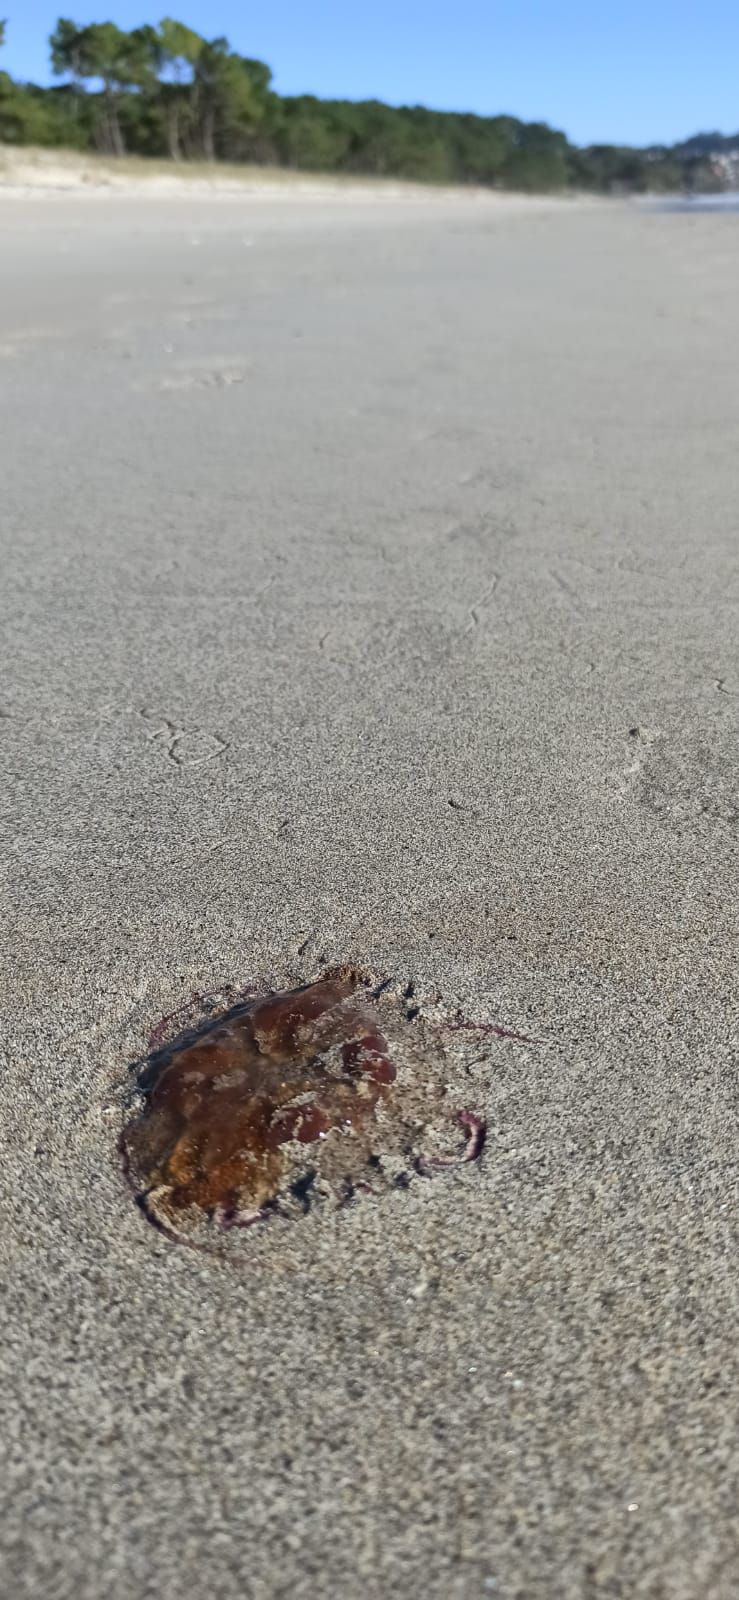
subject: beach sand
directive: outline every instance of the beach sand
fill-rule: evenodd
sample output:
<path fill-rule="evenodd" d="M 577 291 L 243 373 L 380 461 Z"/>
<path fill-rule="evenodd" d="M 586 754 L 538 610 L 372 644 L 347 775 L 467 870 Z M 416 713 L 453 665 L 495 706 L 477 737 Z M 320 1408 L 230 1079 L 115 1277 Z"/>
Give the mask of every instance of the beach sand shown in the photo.
<path fill-rule="evenodd" d="M 5 879 L 0 985 L 5 996 L 2 1183 L 4 1593 L 16 1600 L 177 1600 L 181 1598 L 497 1600 L 727 1600 L 737 1594 L 737 893 L 739 652 L 736 468 L 739 221 L 606 205 L 379 194 L 371 206 L 352 196 L 0 197 L 0 320 L 3 667 L 0 728 Z M 414 986 L 418 1000 L 531 1036 L 532 1044 L 483 1034 L 469 1083 L 489 1128 L 482 1161 L 376 1198 L 253 1229 L 236 1266 L 168 1243 L 136 1211 L 115 1155 L 137 1061 L 159 1020 L 204 993 L 299 982 L 344 959 Z"/>

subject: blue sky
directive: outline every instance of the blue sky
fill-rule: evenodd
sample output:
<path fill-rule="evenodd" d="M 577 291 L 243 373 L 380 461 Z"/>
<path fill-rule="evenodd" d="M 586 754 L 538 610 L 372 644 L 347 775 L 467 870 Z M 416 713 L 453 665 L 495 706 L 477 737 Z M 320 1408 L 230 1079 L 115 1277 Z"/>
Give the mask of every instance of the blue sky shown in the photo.
<path fill-rule="evenodd" d="M 8 12 L 7 42 L 0 64 L 18 77 L 49 81 L 47 38 L 60 10 L 80 22 L 111 19 L 126 28 L 170 12 L 209 37 L 225 32 L 235 49 L 270 62 L 278 91 L 355 98 L 379 97 L 394 103 L 417 103 L 489 113 L 503 111 L 563 128 L 576 142 L 667 143 L 700 130 L 739 131 L 739 7 L 735 0 L 715 0 L 710 7 L 681 0 L 443 0 L 374 0 L 364 6 L 342 0 L 268 0 L 262 7 L 233 0 L 153 0 L 116 0 L 49 5 L 45 0 L 4 0 L 0 13 Z"/>

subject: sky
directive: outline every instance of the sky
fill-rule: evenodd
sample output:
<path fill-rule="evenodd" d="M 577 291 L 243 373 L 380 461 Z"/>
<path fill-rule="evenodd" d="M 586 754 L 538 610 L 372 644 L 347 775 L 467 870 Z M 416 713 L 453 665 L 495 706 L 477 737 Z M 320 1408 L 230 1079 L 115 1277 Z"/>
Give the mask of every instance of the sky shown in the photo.
<path fill-rule="evenodd" d="M 418 104 L 490 114 L 504 112 L 561 127 L 575 143 L 670 143 L 699 131 L 739 131 L 739 7 L 735 0 L 714 0 L 710 7 L 685 0 L 437 0 L 372 0 L 368 6 L 339 0 L 269 0 L 261 7 L 228 0 L 160 0 L 147 8 L 146 0 L 70 0 L 60 8 L 78 23 L 113 20 L 126 29 L 170 13 L 208 37 L 225 34 L 238 52 L 267 61 L 274 72 L 274 87 L 282 94 L 312 93 L 333 98 L 379 98 L 395 104 Z M 9 21 L 0 66 L 18 78 L 50 82 L 47 41 L 60 9 L 46 0 L 3 0 Z"/>

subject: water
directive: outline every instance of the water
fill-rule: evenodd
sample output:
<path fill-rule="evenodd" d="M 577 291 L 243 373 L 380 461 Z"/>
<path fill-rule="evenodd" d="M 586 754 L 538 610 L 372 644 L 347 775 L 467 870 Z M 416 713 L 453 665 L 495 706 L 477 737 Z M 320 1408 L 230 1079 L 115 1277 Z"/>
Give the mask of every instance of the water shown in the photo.
<path fill-rule="evenodd" d="M 739 212 L 739 191 L 727 191 L 718 193 L 700 193 L 693 195 L 673 195 L 662 197 L 648 197 L 644 203 L 652 210 L 675 212 Z"/>

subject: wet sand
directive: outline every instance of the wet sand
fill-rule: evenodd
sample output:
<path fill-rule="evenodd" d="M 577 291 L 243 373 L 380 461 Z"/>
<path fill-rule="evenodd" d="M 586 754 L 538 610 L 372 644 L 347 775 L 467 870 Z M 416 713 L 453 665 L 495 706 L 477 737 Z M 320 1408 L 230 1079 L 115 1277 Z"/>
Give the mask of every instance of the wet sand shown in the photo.
<path fill-rule="evenodd" d="M 4 1020 L 2 1257 L 8 1304 L 0 1360 L 5 1411 L 2 1539 L 8 1595 L 61 1600 L 289 1597 L 730 1600 L 739 1585 L 736 1452 L 738 620 L 736 218 L 433 196 L 427 200 L 86 198 L 0 198 L 0 319 L 3 679 L 0 686 L 4 885 L 0 970 Z M 344 960 L 415 986 L 417 1001 L 530 1036 L 532 1043 L 483 1034 L 470 1074 L 489 1135 L 482 1161 L 400 1190 L 255 1230 L 238 1267 L 168 1243 L 137 1212 L 115 1159 L 136 1062 L 161 1019 L 202 994 L 298 982 Z"/>

